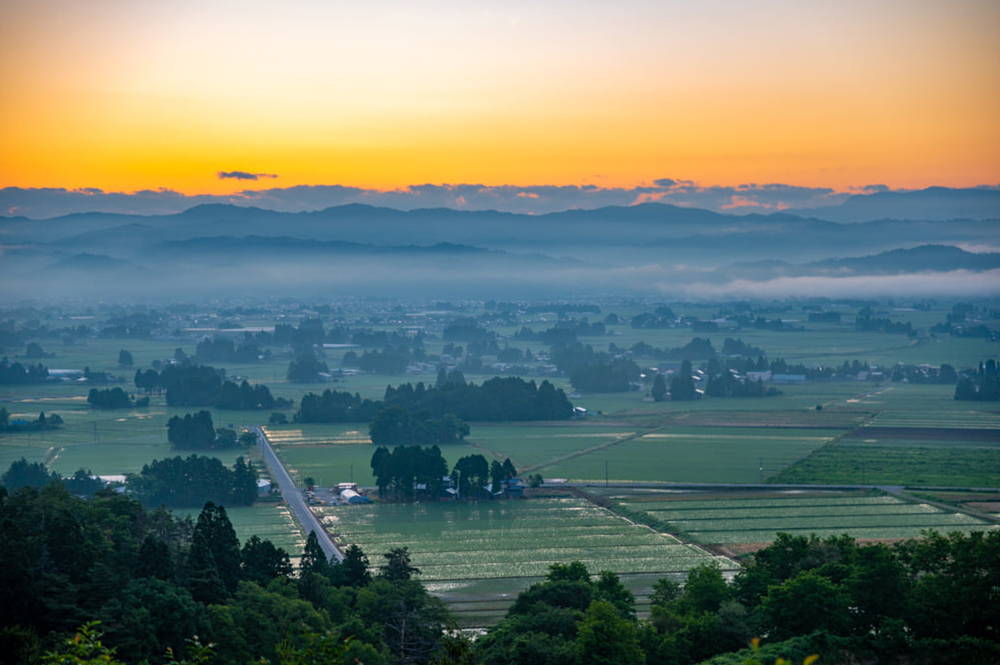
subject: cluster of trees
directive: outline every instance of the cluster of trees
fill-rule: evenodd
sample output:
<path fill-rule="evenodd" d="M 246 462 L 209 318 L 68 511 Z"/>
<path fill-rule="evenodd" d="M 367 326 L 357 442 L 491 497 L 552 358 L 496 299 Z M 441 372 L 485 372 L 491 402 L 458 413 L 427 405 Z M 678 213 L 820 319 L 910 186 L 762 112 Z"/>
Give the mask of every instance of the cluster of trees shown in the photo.
<path fill-rule="evenodd" d="M 205 339 L 199 342 L 196 347 L 196 357 L 203 362 L 233 362 L 245 364 L 258 362 L 262 354 L 252 336 L 248 336 L 241 344 L 237 345 L 231 338 L 219 338 Z"/>
<path fill-rule="evenodd" d="M 58 482 L 40 489 L 0 490 L 0 635 L 6 656 L 15 662 L 36 663 L 40 652 L 68 653 L 60 662 L 138 663 L 159 661 L 168 648 L 181 661 L 208 653 L 190 639 L 196 634 L 217 662 L 248 663 L 264 658 L 278 663 L 459 664 L 630 665 L 648 663 L 735 665 L 754 657 L 770 662 L 779 655 L 798 662 L 817 652 L 828 665 L 863 662 L 986 664 L 1000 661 L 1000 608 L 994 595 L 1000 586 L 1000 531 L 927 535 L 924 540 L 862 546 L 847 536 L 825 538 L 781 535 L 729 583 L 714 565 L 692 569 L 683 587 L 667 579 L 654 584 L 649 620 L 637 620 L 634 597 L 613 572 L 592 575 L 582 563 L 553 564 L 545 580 L 520 593 L 504 618 L 473 643 L 444 631 L 449 622 L 443 603 L 427 593 L 405 547 L 389 550 L 376 571 L 359 547 L 347 548 L 343 563 L 328 561 L 311 532 L 296 575 L 286 551 L 254 536 L 241 545 L 223 507 L 207 503 L 196 521 L 175 519 L 163 509 L 147 512 L 135 498 L 102 491 L 89 501 L 75 498 Z M 79 625 L 100 620 L 103 636 L 89 629 L 67 644 Z M 740 650 L 755 636 L 765 636 L 756 655 Z"/>
<path fill-rule="evenodd" d="M 362 371 L 368 373 L 401 375 L 411 363 L 425 361 L 427 357 L 422 348 L 416 348 L 411 352 L 410 346 L 400 345 L 398 346 L 386 346 L 380 351 L 372 351 L 366 350 L 359 356 L 355 351 L 349 351 L 344 354 L 341 364 L 346 367 L 356 367 Z"/>
<path fill-rule="evenodd" d="M 56 429 L 63 424 L 62 418 L 57 414 L 52 414 L 46 418 L 45 412 L 40 413 L 37 419 L 30 421 L 11 421 L 9 412 L 4 407 L 0 407 L 0 432 L 21 432 L 44 431 Z"/>
<path fill-rule="evenodd" d="M 376 445 L 407 445 L 432 443 L 437 444 L 449 444 L 462 442 L 470 431 L 469 426 L 453 414 L 445 414 L 440 418 L 433 418 L 426 410 L 414 414 L 402 406 L 396 404 L 382 408 L 375 416 L 369 426 L 369 432 L 372 443 Z"/>
<path fill-rule="evenodd" d="M 568 375 L 575 389 L 593 392 L 625 392 L 635 388 L 634 384 L 640 379 L 641 370 L 631 359 L 605 352 L 595 351 L 592 346 L 577 343 L 572 345 L 553 348 L 551 354 L 552 361 L 563 374 Z"/>
<path fill-rule="evenodd" d="M 462 498 L 479 499 L 487 488 L 494 493 L 502 491 L 505 482 L 517 476 L 516 469 L 508 458 L 502 463 L 494 459 L 491 465 L 482 454 L 465 456 L 457 460 L 449 475 L 447 463 L 436 445 L 425 448 L 417 445 L 394 447 L 391 452 L 386 446 L 380 446 L 373 454 L 370 464 L 375 477 L 380 499 L 394 501 L 409 501 L 423 499 L 435 500 L 441 496 L 446 478 L 450 478 L 452 484 Z"/>
<path fill-rule="evenodd" d="M 878 317 L 872 308 L 868 306 L 859 311 L 856 317 L 856 329 L 860 331 L 869 331 L 899 334 L 915 335 L 911 322 L 894 321 L 885 317 Z"/>
<path fill-rule="evenodd" d="M 368 399 L 361 399 L 360 394 L 326 389 L 320 396 L 310 392 L 301 399 L 299 411 L 295 415 L 296 422 L 310 423 L 326 423 L 371 422 L 382 407 L 382 402 Z"/>
<path fill-rule="evenodd" d="M 260 384 L 251 386 L 245 379 L 240 384 L 225 380 L 225 370 L 210 366 L 180 363 L 166 366 L 160 373 L 155 370 L 136 370 L 134 384 L 140 391 L 150 394 L 155 391 L 159 394 L 165 391 L 167 404 L 171 406 L 214 406 L 221 409 L 236 410 L 266 410 L 291 407 L 291 402 L 282 398 L 274 398 L 266 385 Z"/>
<path fill-rule="evenodd" d="M 797 662 L 818 653 L 822 663 L 899 662 L 926 664 L 1000 662 L 1000 638 L 995 631 L 1000 612 L 993 596 L 1000 580 L 1000 531 L 945 536 L 931 533 L 926 540 L 861 546 L 847 536 L 826 538 L 780 535 L 774 544 L 756 553 L 752 563 L 727 584 L 719 568 L 707 564 L 691 570 L 683 587 L 665 578 L 654 584 L 649 621 L 637 621 L 634 598 L 613 573 L 602 571 L 595 580 L 581 563 L 552 565 L 546 580 L 521 593 L 505 618 L 475 643 L 475 657 L 485 665 L 540 663 L 551 665 L 661 663 L 731 665 L 748 662 L 749 653 L 742 651 L 754 636 L 767 636 L 757 655 L 770 661 L 779 655 Z"/>
<path fill-rule="evenodd" d="M 76 499 L 57 482 L 38 490 L 0 491 L 0 641 L 5 662 L 40 664 L 42 653 L 51 653 L 44 663 L 104 663 L 108 665 L 171 662 L 338 664 L 363 662 L 367 665 L 427 664 L 436 653 L 444 653 L 451 640 L 443 635 L 447 617 L 443 604 L 429 594 L 413 576 L 417 573 L 404 549 L 388 552 L 384 565 L 371 571 L 363 551 L 349 547 L 343 564 L 327 562 L 313 533 L 307 542 L 299 571 L 292 568 L 288 552 L 254 535 L 241 546 L 224 507 L 207 503 L 196 520 L 175 518 L 163 508 L 148 512 L 135 498 L 105 492 L 90 500 Z"/>
<path fill-rule="evenodd" d="M 163 323 L 164 316 L 154 310 L 147 312 L 124 312 L 109 318 L 99 332 L 102 337 L 111 338 L 146 339 L 151 337 L 153 331 Z"/>
<path fill-rule="evenodd" d="M 447 414 L 452 414 L 465 421 L 512 421 L 563 420 L 572 417 L 572 406 L 563 391 L 544 380 L 540 385 L 515 377 L 495 377 L 485 381 L 480 385 L 466 382 L 460 372 L 447 373 L 443 368 L 439 373 L 435 386 L 427 388 L 420 382 L 415 387 L 408 383 L 396 387 L 387 387 L 383 401 L 386 406 L 399 405 L 414 413 L 425 411 L 435 418 L 442 418 Z"/>
<path fill-rule="evenodd" d="M 909 383 L 928 384 L 955 384 L 959 381 L 958 373 L 952 365 L 946 363 L 936 367 L 925 365 L 904 364 L 900 363 L 888 370 L 888 377 L 895 382 L 905 381 Z"/>
<path fill-rule="evenodd" d="M 442 335 L 443 341 L 457 342 L 481 342 L 496 339 L 496 333 L 480 327 L 474 318 L 468 317 L 465 318 L 457 318 L 444 328 Z"/>
<path fill-rule="evenodd" d="M 116 388 L 100 390 L 93 388 L 89 391 L 87 401 L 93 409 L 119 409 L 126 408 L 148 406 L 149 402 L 149 398 L 145 397 L 133 402 L 130 396 L 120 387 L 114 387 Z"/>
<path fill-rule="evenodd" d="M 631 327 L 635 329 L 662 329 L 676 327 L 678 317 L 668 306 L 661 306 L 652 312 L 647 312 L 634 316 L 631 320 Z"/>
<path fill-rule="evenodd" d="M 25 366 L 18 362 L 10 362 L 6 356 L 0 362 L 0 385 L 22 385 L 43 382 L 48 379 L 48 370 L 40 363 L 34 365 L 30 364 Z"/>
<path fill-rule="evenodd" d="M 990 359 L 980 364 L 977 370 L 962 378 L 957 384 L 954 399 L 959 400 L 984 401 L 995 401 L 1000 400 L 1000 373 L 998 373 L 998 362 L 994 359 Z"/>
<path fill-rule="evenodd" d="M 693 376 L 693 369 L 690 360 L 684 360 L 679 371 L 671 378 L 670 391 L 670 397 L 672 401 L 690 401 L 699 398 Z"/>
<path fill-rule="evenodd" d="M 228 449 L 252 445 L 256 440 L 256 436 L 251 432 L 245 432 L 238 437 L 234 430 L 227 428 L 215 428 L 209 411 L 200 411 L 194 414 L 186 414 L 183 418 L 174 415 L 168 422 L 168 441 L 173 448 L 179 450 Z"/>
<path fill-rule="evenodd" d="M 210 501 L 221 505 L 240 506 L 251 505 L 257 497 L 257 473 L 253 466 L 240 455 L 230 471 L 218 458 L 193 455 L 186 458 L 178 456 L 154 461 L 143 466 L 141 472 L 128 478 L 127 485 L 146 506 L 162 505 L 173 508 L 188 508 L 200 506 Z"/>
<path fill-rule="evenodd" d="M 667 348 L 662 349 L 651 346 L 643 342 L 638 342 L 631 347 L 632 354 L 637 357 L 646 358 L 661 361 L 703 360 L 716 357 L 717 353 L 709 338 L 694 337 L 688 344 L 681 347 Z M 738 346 L 743 343 L 739 340 L 731 340 Z"/>
<path fill-rule="evenodd" d="M 311 348 L 300 351 L 290 363 L 286 375 L 288 381 L 299 383 L 314 383 L 320 381 L 320 374 L 328 373 L 329 369 L 325 362 L 317 357 L 316 353 Z"/>
<path fill-rule="evenodd" d="M 244 379 L 239 385 L 231 381 L 227 381 L 222 384 L 215 404 L 216 408 L 232 410 L 268 410 L 278 408 L 287 408 L 291 406 L 291 401 L 283 398 L 274 398 L 266 385 L 260 384 L 252 386 Z"/>
<path fill-rule="evenodd" d="M 625 392 L 638 389 L 638 382 L 641 376 L 641 370 L 635 362 L 627 358 L 618 357 L 590 364 L 579 363 L 573 366 L 569 373 L 570 382 L 574 389 L 589 392 Z"/>

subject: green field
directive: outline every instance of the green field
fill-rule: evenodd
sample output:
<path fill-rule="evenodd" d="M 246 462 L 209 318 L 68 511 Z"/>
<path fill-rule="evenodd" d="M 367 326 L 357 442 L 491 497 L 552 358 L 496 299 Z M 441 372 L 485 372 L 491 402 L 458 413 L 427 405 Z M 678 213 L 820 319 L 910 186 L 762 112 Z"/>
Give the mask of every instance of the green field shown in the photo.
<path fill-rule="evenodd" d="M 305 539 L 300 528 L 286 505 L 273 503 L 263 503 L 252 506 L 227 508 L 226 512 L 242 546 L 253 534 L 263 539 L 269 540 L 277 547 L 283 548 L 296 563 L 299 558 L 305 545 Z M 189 516 L 196 521 L 200 512 L 200 509 L 172 509 L 172 514 L 180 517 Z"/>
<path fill-rule="evenodd" d="M 708 545 L 743 545 L 769 543 L 781 532 L 797 535 L 838 536 L 845 533 L 857 539 L 887 539 L 920 538 L 922 530 L 931 529 L 944 533 L 1000 528 L 995 524 L 961 513 L 945 511 L 925 503 L 912 503 L 888 496 L 838 496 L 834 497 L 790 495 L 784 498 L 717 498 L 706 500 L 676 500 L 616 499 L 615 506 L 626 514 L 640 516 L 647 522 L 676 534 L 681 538 Z"/>
<path fill-rule="evenodd" d="M 318 509 L 323 521 L 340 545 L 357 544 L 376 566 L 381 554 L 394 547 L 409 547 L 413 564 L 422 571 L 420 578 L 435 592 L 444 596 L 466 624 L 477 625 L 496 618 L 496 607 L 504 609 L 519 589 L 544 576 L 552 563 L 583 562 L 593 574 L 605 569 L 619 573 L 638 596 L 647 597 L 652 583 L 658 576 L 681 575 L 699 563 L 715 561 L 727 571 L 737 568 L 731 561 L 629 521 L 579 498 L 555 498 L 475 503 L 374 504 L 366 506 L 343 506 Z"/>
<path fill-rule="evenodd" d="M 541 471 L 545 476 L 584 481 L 601 481 L 605 479 L 605 463 L 609 479 L 621 481 L 697 482 L 704 483 L 756 483 L 821 447 L 842 432 L 835 430 L 780 428 L 701 428 L 667 427 L 662 430 L 629 440 L 590 455 L 574 457 L 543 467 Z"/>
<path fill-rule="evenodd" d="M 884 442 L 873 439 L 845 439 L 821 449 L 773 477 L 772 482 L 796 484 L 851 484 L 950 487 L 1000 487 L 1000 447 L 974 447 L 946 442 L 902 442 L 893 438 Z"/>

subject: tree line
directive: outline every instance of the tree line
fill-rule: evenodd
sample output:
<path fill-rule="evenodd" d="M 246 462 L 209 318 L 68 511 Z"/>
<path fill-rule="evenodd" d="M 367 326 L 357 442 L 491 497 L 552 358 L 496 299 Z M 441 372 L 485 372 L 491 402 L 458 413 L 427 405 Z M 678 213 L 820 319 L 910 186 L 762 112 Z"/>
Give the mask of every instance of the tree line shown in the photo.
<path fill-rule="evenodd" d="M 358 394 L 330 390 L 326 390 L 320 395 L 309 393 L 302 398 L 299 411 L 295 416 L 297 422 L 371 422 L 384 407 L 399 406 L 412 413 L 426 412 L 431 418 L 441 419 L 450 414 L 464 421 L 506 421 L 563 420 L 572 416 L 572 406 L 564 392 L 547 381 L 538 384 L 515 377 L 490 379 L 479 385 L 467 382 L 462 374 L 456 371 L 448 372 L 442 369 L 434 386 L 428 387 L 421 382 L 414 386 L 409 383 L 387 387 L 382 401 L 362 399 Z"/>
<path fill-rule="evenodd" d="M 143 466 L 140 473 L 128 477 L 127 486 L 146 506 L 163 505 L 172 508 L 184 508 L 197 507 L 209 502 L 232 506 L 251 506 L 257 498 L 257 474 L 255 468 L 242 456 L 238 457 L 231 470 L 225 467 L 219 458 L 191 455 L 185 459 L 179 456 L 154 461 Z"/>
<path fill-rule="evenodd" d="M 105 492 L 85 501 L 74 497 L 58 482 L 40 488 L 0 489 L 0 639 L 7 659 L 28 665 L 41 664 L 43 651 L 54 655 L 44 662 L 102 662 L 109 665 L 157 662 L 169 647 L 175 659 L 238 663 L 258 662 L 260 658 L 285 665 L 365 663 L 369 665 L 534 665 L 630 665 L 646 663 L 733 665 L 791 657 L 798 664 L 818 653 L 825 665 L 865 662 L 982 665 L 1000 662 L 1000 608 L 994 597 L 1000 581 L 1000 531 L 942 535 L 929 531 L 924 539 L 863 545 L 846 536 L 824 538 L 780 534 L 772 545 L 758 551 L 730 583 L 711 563 L 691 570 L 683 586 L 666 578 L 653 584 L 649 619 L 638 619 L 634 597 L 613 571 L 590 572 L 581 562 L 553 563 L 545 579 L 520 592 L 503 619 L 473 642 L 445 630 L 450 620 L 441 601 L 432 597 L 418 580 L 420 572 L 406 547 L 390 549 L 375 568 L 360 548 L 348 547 L 342 563 L 327 561 L 313 532 L 308 537 L 297 572 L 291 567 L 288 553 L 257 536 L 240 545 L 224 507 L 207 503 L 196 520 L 175 518 L 163 509 L 148 511 L 132 497 Z M 745 648 L 757 636 L 755 653 Z"/>
<path fill-rule="evenodd" d="M 111 389 L 105 389 L 101 390 L 93 388 L 89 391 L 87 401 L 93 409 L 110 410 L 137 407 L 146 407 L 150 404 L 148 396 L 134 400 L 120 387 L 116 387 Z"/>
<path fill-rule="evenodd" d="M 979 364 L 977 369 L 970 372 L 968 376 L 964 376 L 957 384 L 954 396 L 954 400 L 983 401 L 995 401 L 1000 400 L 1000 372 L 998 372 L 998 364 L 994 358 Z"/>
<path fill-rule="evenodd" d="M 0 385 L 24 385 L 34 383 L 41 383 L 48 379 L 48 370 L 42 363 L 23 365 L 19 362 L 10 362 L 6 356 L 0 362 Z"/>
<path fill-rule="evenodd" d="M 502 463 L 494 459 L 491 465 L 482 454 L 475 454 L 458 459 L 449 475 L 448 465 L 437 445 L 424 448 L 418 445 L 393 447 L 391 453 L 387 446 L 379 446 L 373 454 L 370 463 L 381 500 L 395 501 L 436 500 L 441 497 L 447 477 L 460 498 L 481 499 L 485 492 L 500 493 L 505 482 L 517 476 L 516 469 L 508 458 Z"/>
<path fill-rule="evenodd" d="M 179 363 L 169 365 L 159 372 L 153 369 L 135 371 L 134 386 L 148 395 L 155 391 L 159 394 L 166 393 L 167 406 L 211 406 L 227 410 L 268 410 L 292 406 L 288 400 L 273 397 L 268 387 L 262 384 L 252 385 L 244 379 L 240 384 L 225 379 L 225 370 L 210 366 Z"/>
<path fill-rule="evenodd" d="M 63 423 L 63 419 L 57 414 L 52 414 L 47 417 L 43 411 L 35 420 L 27 421 L 11 421 L 10 414 L 5 407 L 0 407 L 0 432 L 21 432 L 46 431 L 59 428 Z"/>
<path fill-rule="evenodd" d="M 256 435 L 248 431 L 238 436 L 234 430 L 227 428 L 215 428 L 212 419 L 210 412 L 202 410 L 194 414 L 186 414 L 183 418 L 179 416 L 174 416 L 167 422 L 168 441 L 173 449 L 180 450 L 197 450 L 216 449 L 221 450 L 249 446 L 256 442 Z"/>

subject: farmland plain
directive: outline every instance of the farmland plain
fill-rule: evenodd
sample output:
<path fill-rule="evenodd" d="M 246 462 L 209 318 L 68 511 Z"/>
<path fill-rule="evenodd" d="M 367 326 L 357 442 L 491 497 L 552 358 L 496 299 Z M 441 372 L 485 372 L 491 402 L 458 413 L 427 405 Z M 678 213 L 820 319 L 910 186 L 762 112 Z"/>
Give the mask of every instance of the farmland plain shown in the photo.
<path fill-rule="evenodd" d="M 520 590 L 544 576 L 551 564 L 579 560 L 593 573 L 606 569 L 617 573 L 645 604 L 653 581 L 659 577 L 680 576 L 695 565 L 714 561 L 727 571 L 737 567 L 729 560 L 627 520 L 580 498 L 540 498 L 527 501 L 492 501 L 476 503 L 434 503 L 327 507 L 317 510 L 340 545 L 358 544 L 377 566 L 382 553 L 393 547 L 408 547 L 413 565 L 421 570 L 420 579 L 450 602 L 464 624 L 479 625 L 496 619 Z"/>
<path fill-rule="evenodd" d="M 791 482 L 809 484 L 903 485 L 995 488 L 1000 486 L 1000 412 L 995 404 L 954 401 L 954 386 L 889 383 L 885 374 L 872 380 L 817 381 L 779 386 L 782 395 L 759 399 L 738 398 L 656 403 L 648 399 L 650 376 L 637 390 L 619 393 L 581 393 L 571 401 L 590 410 L 586 419 L 551 423 L 474 423 L 466 444 L 441 447 L 448 463 L 478 452 L 490 459 L 510 458 L 524 474 L 595 483 L 726 483 Z M 675 541 L 628 522 L 590 504 L 564 499 L 533 499 L 515 504 L 442 505 L 352 507 L 335 515 L 368 520 L 353 526 L 342 520 L 334 529 L 342 543 L 361 543 L 376 566 L 388 546 L 409 545 L 428 585 L 468 617 L 498 617 L 517 590 L 544 575 L 548 563 L 583 558 L 592 570 L 617 569 L 640 597 L 659 575 L 683 576 L 683 556 L 670 564 L 646 554 L 651 545 L 678 552 Z M 31 420 L 41 412 L 58 414 L 65 424 L 58 430 L 0 435 L 0 467 L 23 456 L 67 476 L 80 467 L 102 474 L 134 473 L 151 460 L 175 455 L 166 442 L 166 420 L 197 409 L 167 407 L 163 397 L 153 396 L 149 408 L 96 412 L 86 403 L 87 383 L 71 382 L 20 387 L 0 385 L 0 404 L 16 419 Z M 633 329 L 629 317 L 649 309 L 644 303 L 616 306 L 622 322 L 608 325 L 608 335 L 580 339 L 598 351 L 643 342 L 658 348 L 680 348 L 696 337 L 709 337 L 717 349 L 731 336 L 791 363 L 838 365 L 856 360 L 887 370 L 897 362 L 972 366 L 996 354 L 995 345 L 983 339 L 922 335 L 915 337 L 854 330 L 854 308 L 842 306 L 845 324 L 812 323 L 805 314 L 784 308 L 761 314 L 804 328 L 782 332 L 752 328 L 695 333 L 689 328 Z M 874 508 L 857 503 L 842 515 L 834 504 L 795 516 L 768 513 L 764 504 L 749 504 L 750 513 L 733 508 L 710 529 L 691 513 L 661 520 L 665 527 L 697 542 L 723 544 L 735 553 L 747 544 L 741 530 L 765 540 L 781 529 L 801 533 L 870 535 L 873 528 L 887 537 L 918 536 L 920 526 L 964 529 L 977 527 L 938 509 L 913 511 L 908 503 L 892 513 L 880 502 Z M 373 485 L 367 424 L 327 425 L 296 423 L 266 428 L 270 440 L 300 486 L 308 476 L 323 485 L 352 480 L 365 487 Z M 103 370 L 122 378 L 121 386 L 130 391 L 135 369 L 117 366 L 118 351 L 127 348 L 142 369 L 174 357 L 177 349 L 191 356 L 202 333 L 179 329 L 166 338 L 137 340 L 90 338 L 68 347 L 45 342 L 47 367 Z M 348 374 L 331 383 L 297 384 L 285 379 L 292 348 L 276 347 L 256 364 L 222 363 L 228 375 L 267 385 L 273 394 L 297 403 L 305 393 L 334 389 L 380 400 L 387 385 L 436 381 L 434 372 L 402 375 Z M 256 528 L 292 550 L 302 546 L 299 529 L 274 518 L 269 505 L 256 512 L 231 511 L 242 541 Z M 501 346 L 547 352 L 542 344 L 513 339 L 523 325 L 540 331 L 559 323 L 558 314 L 522 315 L 517 322 L 495 328 Z M 242 427 L 266 422 L 270 413 L 210 410 L 216 426 Z M 948 307 L 932 311 L 891 311 L 888 316 L 924 328 L 944 320 Z M 430 325 L 423 347 L 431 357 L 445 350 L 441 326 Z M 713 306 L 682 305 L 677 312 L 707 320 L 720 316 Z M 371 326 L 391 332 L 404 329 L 404 318 L 390 312 Z M 478 382 L 493 376 L 492 359 L 484 356 L 481 370 L 466 369 L 466 379 Z M 549 380 L 568 394 L 574 391 L 566 376 L 525 376 L 537 382 Z M 967 503 L 999 506 L 997 492 L 982 492 Z M 324 359 L 331 368 L 338 367 L 346 349 L 326 349 Z M 664 495 L 638 487 L 628 501 L 641 502 Z M 635 358 L 641 368 L 679 365 Z M 214 453 L 230 465 L 239 452 Z M 275 324 L 265 318 L 243 321 L 248 326 Z M 526 511 L 513 521 L 502 516 L 505 511 Z M 751 529 L 754 512 L 767 519 Z M 551 546 L 550 532 L 566 545 Z M 549 513 L 528 514 L 532 504 Z M 637 510 L 622 500 L 622 513 Z M 631 562 L 615 546 L 633 552 Z M 597 525 L 617 525 L 603 534 Z M 726 498 L 708 494 L 712 503 Z M 292 421 L 294 408 L 283 412 Z"/>
<path fill-rule="evenodd" d="M 935 530 L 941 533 L 962 532 L 1000 528 L 996 522 L 957 512 L 950 512 L 923 502 L 904 500 L 893 496 L 834 493 L 803 495 L 799 492 L 756 497 L 726 498 L 655 497 L 621 497 L 614 499 L 614 506 L 621 512 L 688 540 L 706 545 L 743 546 L 765 544 L 774 540 L 778 533 L 824 537 L 848 534 L 857 539 L 894 539 L 919 538 L 923 530 Z"/>

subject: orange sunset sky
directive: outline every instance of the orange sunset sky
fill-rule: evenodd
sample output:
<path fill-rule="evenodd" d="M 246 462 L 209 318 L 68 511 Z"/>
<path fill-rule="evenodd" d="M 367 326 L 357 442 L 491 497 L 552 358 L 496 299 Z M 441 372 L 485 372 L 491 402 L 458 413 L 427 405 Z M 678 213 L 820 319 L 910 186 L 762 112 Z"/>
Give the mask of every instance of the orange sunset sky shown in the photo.
<path fill-rule="evenodd" d="M 416 183 L 567 184 L 630 187 L 661 177 L 685 178 L 708 185 L 769 182 L 847 190 L 876 182 L 896 188 L 1000 184 L 1000 3 L 995 0 L 735 1 L 592 1 L 414 2 L 252 1 L 6 0 L 0 4 L 0 187 L 103 188 L 106 192 L 166 188 L 187 194 L 221 194 L 241 189 L 327 183 L 388 190 Z M 220 179 L 220 170 L 277 175 L 249 183 Z"/>

